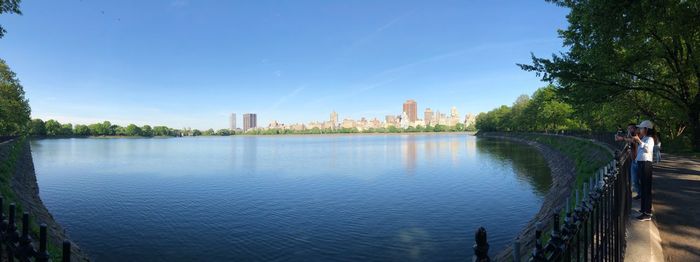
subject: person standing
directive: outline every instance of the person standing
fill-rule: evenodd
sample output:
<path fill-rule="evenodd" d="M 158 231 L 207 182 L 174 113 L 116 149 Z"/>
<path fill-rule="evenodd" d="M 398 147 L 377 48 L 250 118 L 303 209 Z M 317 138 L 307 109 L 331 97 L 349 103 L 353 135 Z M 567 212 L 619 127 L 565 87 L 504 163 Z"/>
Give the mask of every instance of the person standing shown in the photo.
<path fill-rule="evenodd" d="M 641 197 L 640 188 L 640 180 L 638 174 L 638 164 L 636 159 L 638 146 L 636 143 L 630 143 L 631 147 L 631 152 L 630 156 L 631 160 L 630 171 L 630 178 L 632 189 L 632 191 L 637 194 L 633 198 L 638 201 Z M 627 127 L 627 134 L 625 137 L 617 135 L 615 139 L 616 141 L 620 141 L 627 140 L 624 138 L 631 138 L 637 135 L 637 125 L 633 123 L 629 123 Z"/>
<path fill-rule="evenodd" d="M 637 159 L 638 167 L 637 173 L 640 179 L 641 205 L 640 215 L 636 219 L 643 221 L 651 220 L 652 216 L 652 186 L 653 154 L 655 143 L 653 136 L 653 124 L 650 120 L 645 120 L 637 126 L 639 130 L 639 135 L 632 137 L 632 142 L 638 145 L 636 161 Z"/>

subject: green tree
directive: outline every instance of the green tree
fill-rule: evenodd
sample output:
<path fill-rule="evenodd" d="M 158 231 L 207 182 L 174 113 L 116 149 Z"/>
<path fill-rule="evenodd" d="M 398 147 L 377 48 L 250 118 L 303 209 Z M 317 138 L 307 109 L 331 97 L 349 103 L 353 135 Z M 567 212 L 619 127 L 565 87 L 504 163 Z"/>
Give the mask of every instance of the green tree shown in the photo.
<path fill-rule="evenodd" d="M 214 130 L 210 128 L 210 129 L 205 130 L 203 133 L 204 136 L 210 136 L 215 135 L 215 131 Z"/>
<path fill-rule="evenodd" d="M 45 122 L 46 135 L 49 136 L 56 136 L 61 135 L 61 130 L 62 126 L 61 125 L 58 121 L 51 119 Z"/>
<path fill-rule="evenodd" d="M 31 120 L 30 115 L 30 108 L 23 89 L 15 75 L 11 70 L 4 60 L 0 59 L 0 135 L 18 135 L 26 133 L 29 128 L 29 124 Z M 0 1 L 0 13 L 3 11 L 5 3 Z M 0 37 L 3 29 L 0 27 Z"/>
<path fill-rule="evenodd" d="M 141 127 L 141 135 L 144 136 L 149 137 L 153 136 L 153 130 L 151 126 L 149 125 L 145 125 Z"/>
<path fill-rule="evenodd" d="M 219 129 L 216 133 L 217 135 L 222 136 L 229 136 L 231 134 L 230 131 L 231 130 L 225 129 Z"/>
<path fill-rule="evenodd" d="M 44 121 L 40 119 L 33 119 L 30 124 L 30 127 L 29 132 L 31 136 L 46 136 L 46 130 Z"/>
<path fill-rule="evenodd" d="M 603 0 L 581 1 L 549 0 L 557 5 L 569 8 L 568 28 L 560 31 L 560 35 L 569 51 L 547 58 L 534 57 L 531 65 L 520 65 L 524 70 L 536 72 L 543 80 L 557 83 L 557 88 L 573 104 L 609 103 L 615 100 L 633 99 L 639 113 L 660 122 L 679 122 L 672 126 L 682 133 L 688 126 L 691 132 L 693 148 L 700 152 L 700 53 L 700 21 L 699 17 L 700 7 L 696 1 L 654 1 L 648 0 L 611 3 Z M 652 103 L 663 107 L 648 108 Z"/>
<path fill-rule="evenodd" d="M 64 124 L 62 124 L 60 130 L 60 135 L 63 136 L 69 136 L 73 135 L 73 128 L 72 124 L 68 123 Z"/>
<path fill-rule="evenodd" d="M 192 136 L 201 136 L 202 134 L 202 132 L 201 131 L 197 129 L 193 129 L 192 132 Z"/>
<path fill-rule="evenodd" d="M 73 131 L 73 135 L 80 136 L 89 136 L 90 134 L 90 130 L 88 126 L 87 125 L 77 124 L 74 127 Z"/>
<path fill-rule="evenodd" d="M 164 126 L 154 126 L 153 129 L 153 135 L 156 136 L 170 136 L 170 132 L 168 127 Z"/>
<path fill-rule="evenodd" d="M 124 130 L 124 135 L 129 136 L 140 136 L 141 134 L 141 128 L 137 126 L 134 124 L 129 124 Z"/>

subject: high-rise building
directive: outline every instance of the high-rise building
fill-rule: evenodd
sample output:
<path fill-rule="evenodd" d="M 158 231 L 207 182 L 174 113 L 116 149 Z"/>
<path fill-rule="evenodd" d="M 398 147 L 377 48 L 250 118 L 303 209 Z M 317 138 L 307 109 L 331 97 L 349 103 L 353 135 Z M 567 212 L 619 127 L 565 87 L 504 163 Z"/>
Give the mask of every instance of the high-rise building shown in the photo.
<path fill-rule="evenodd" d="M 424 114 L 424 121 L 425 125 L 431 125 L 431 124 L 433 120 L 433 115 L 434 115 L 431 109 L 430 108 L 426 108 Z"/>
<path fill-rule="evenodd" d="M 403 103 L 403 112 L 406 113 L 409 122 L 415 122 L 417 119 L 417 104 L 414 100 L 410 99 Z"/>
<path fill-rule="evenodd" d="M 338 115 L 334 110 L 330 115 L 330 121 L 333 129 L 335 129 L 337 127 L 338 123 Z"/>
<path fill-rule="evenodd" d="M 256 128 L 257 126 L 257 117 L 255 113 L 245 113 L 247 114 L 243 114 L 243 130 L 244 132 L 250 129 Z"/>
<path fill-rule="evenodd" d="M 459 118 L 459 114 L 456 107 L 454 106 L 452 106 L 451 111 L 451 117 L 454 118 Z"/>
<path fill-rule="evenodd" d="M 236 113 L 232 113 L 230 116 L 229 121 L 229 127 L 230 131 L 235 131 L 236 127 Z"/>

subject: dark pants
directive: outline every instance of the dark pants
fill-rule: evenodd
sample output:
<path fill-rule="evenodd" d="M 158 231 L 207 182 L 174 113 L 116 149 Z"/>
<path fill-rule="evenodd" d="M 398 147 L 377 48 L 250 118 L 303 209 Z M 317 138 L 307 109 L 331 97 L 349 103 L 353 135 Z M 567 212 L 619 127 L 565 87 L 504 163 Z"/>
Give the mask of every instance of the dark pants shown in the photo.
<path fill-rule="evenodd" d="M 651 161 L 639 161 L 638 164 L 638 172 L 640 180 L 641 206 L 641 211 L 644 213 L 651 214 L 652 210 L 652 169 L 653 169 Z"/>

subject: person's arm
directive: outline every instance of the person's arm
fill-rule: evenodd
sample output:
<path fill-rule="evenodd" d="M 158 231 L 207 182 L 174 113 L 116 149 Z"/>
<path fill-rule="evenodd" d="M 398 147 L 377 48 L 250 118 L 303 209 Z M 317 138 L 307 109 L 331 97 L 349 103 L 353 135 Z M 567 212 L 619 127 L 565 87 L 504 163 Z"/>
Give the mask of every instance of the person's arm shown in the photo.
<path fill-rule="evenodd" d="M 650 137 L 646 137 L 642 140 L 637 137 L 636 140 L 638 140 L 639 147 L 647 153 L 648 153 L 652 151 L 654 146 L 653 139 L 650 139 Z"/>

